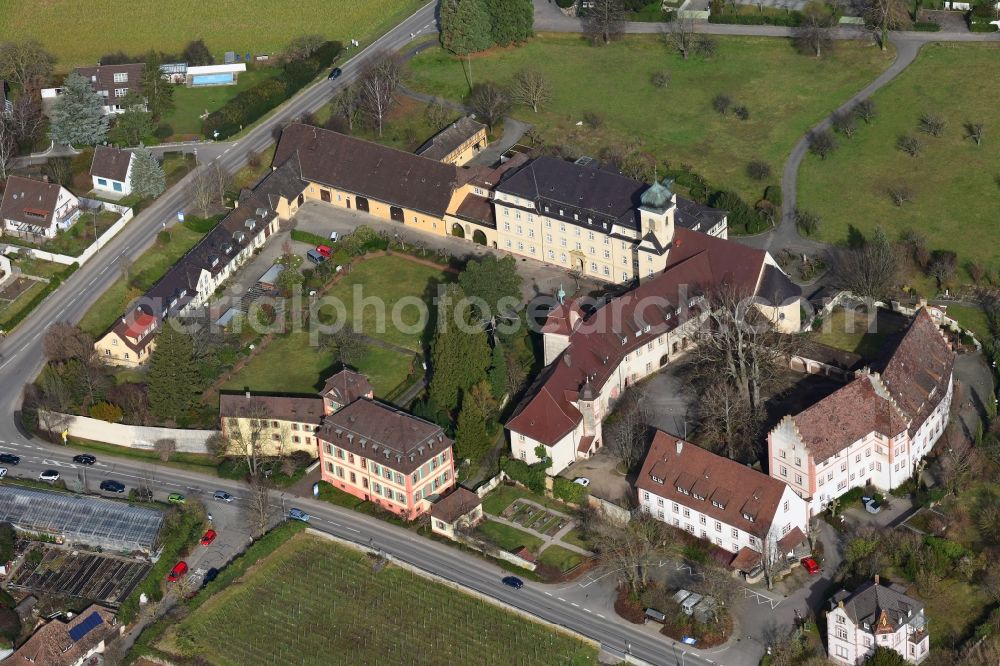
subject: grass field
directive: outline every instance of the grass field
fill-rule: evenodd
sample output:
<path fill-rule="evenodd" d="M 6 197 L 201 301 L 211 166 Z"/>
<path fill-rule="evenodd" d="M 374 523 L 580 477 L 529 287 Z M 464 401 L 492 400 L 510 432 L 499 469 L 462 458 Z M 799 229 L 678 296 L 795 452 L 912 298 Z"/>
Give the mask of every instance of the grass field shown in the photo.
<path fill-rule="evenodd" d="M 810 333 L 810 337 L 815 341 L 834 348 L 856 353 L 869 360 L 877 358 L 884 353 L 883 348 L 888 336 L 899 332 L 899 320 L 889 316 L 879 316 L 871 327 L 867 314 L 835 309 L 823 322 L 821 330 Z"/>
<path fill-rule="evenodd" d="M 513 486 L 501 485 L 485 497 L 483 504 L 483 508 L 486 513 L 499 516 L 515 499 L 526 498 L 544 506 L 569 515 L 573 515 L 573 510 L 557 500 L 533 493 L 527 489 Z"/>
<path fill-rule="evenodd" d="M 0 306 L 0 330 L 3 330 L 11 319 L 28 307 L 31 302 L 39 293 L 45 289 L 47 283 L 41 282 L 35 282 L 31 286 L 12 301 Z"/>
<path fill-rule="evenodd" d="M 996 63 L 1000 55 L 1000 44 L 931 44 L 924 46 L 916 61 L 873 96 L 880 113 L 871 126 L 861 126 L 854 139 L 840 141 L 840 147 L 824 161 L 807 155 L 799 174 L 799 205 L 821 216 L 820 240 L 843 242 L 851 224 L 867 235 L 879 223 L 894 240 L 910 228 L 926 236 L 929 249 L 950 249 L 957 253 L 960 266 L 973 259 L 993 270 L 1000 270 L 1000 246 L 994 237 L 1000 156 L 996 128 L 1000 127 L 1000 79 L 996 75 Z M 916 131 L 922 113 L 933 113 L 948 121 L 943 136 L 936 138 Z M 897 208 L 890 200 L 885 188 L 902 183 L 913 189 L 913 201 Z M 917 135 L 923 147 L 920 156 L 913 158 L 894 147 L 901 134 Z M 964 122 L 981 122 L 986 126 L 981 147 L 965 137 Z"/>
<path fill-rule="evenodd" d="M 667 49 L 657 37 L 631 37 L 605 47 L 593 48 L 578 36 L 540 34 L 523 47 L 490 52 L 471 61 L 474 80 L 507 84 L 516 71 L 529 66 L 540 70 L 550 83 L 554 98 L 548 109 L 536 114 L 525 108 L 514 109 L 514 115 L 534 124 L 549 143 L 568 145 L 574 153 L 599 156 L 603 148 L 634 145 L 675 166 L 689 165 L 716 186 L 736 189 L 753 202 L 761 196 L 765 184 L 778 182 L 785 157 L 806 130 L 864 86 L 891 63 L 893 55 L 857 42 L 841 42 L 828 58 L 818 59 L 799 55 L 787 39 L 738 37 L 718 38 L 717 56 L 708 61 L 695 57 L 685 61 Z M 460 61 L 439 48 L 429 48 L 411 60 L 408 69 L 412 88 L 454 100 L 463 97 L 469 91 Z M 713 111 L 711 103 L 716 94 L 725 94 L 749 108 L 749 121 L 738 120 L 732 113 L 724 117 Z M 771 181 L 753 182 L 745 174 L 746 163 L 755 157 L 766 161 L 773 171 Z M 604 117 L 600 128 L 577 125 L 588 111 Z M 651 85 L 651 75 L 660 71 L 669 72 L 670 82 L 664 90 Z"/>
<path fill-rule="evenodd" d="M 552 567 L 563 573 L 570 571 L 582 563 L 586 558 L 578 553 L 554 544 L 545 548 L 538 558 L 539 563 L 548 566 Z"/>
<path fill-rule="evenodd" d="M 142 290 L 148 289 L 186 252 L 201 238 L 202 234 L 191 231 L 179 224 L 170 228 L 170 242 L 165 245 L 156 244 L 150 248 L 128 267 L 129 278 L 121 275 L 102 295 L 91 307 L 80 321 L 81 328 L 94 336 L 102 334 L 122 313 L 127 304 L 126 299 L 129 284 L 133 278 L 138 282 Z M 115 270 L 121 273 L 123 268 L 115 265 Z"/>
<path fill-rule="evenodd" d="M 251 391 L 313 394 L 321 388 L 326 378 L 335 372 L 335 363 L 331 353 L 310 345 L 308 332 L 299 332 L 280 336 L 272 341 L 265 350 L 252 360 L 236 375 L 222 386 L 223 390 L 244 390 L 247 386 Z M 412 357 L 399 352 L 369 345 L 367 352 L 357 364 L 357 369 L 368 376 L 377 396 L 384 396 L 407 378 Z"/>
<path fill-rule="evenodd" d="M 477 532 L 502 550 L 511 551 L 523 546 L 535 554 L 543 543 L 541 539 L 529 533 L 507 525 L 487 519 L 480 523 L 476 528 Z"/>
<path fill-rule="evenodd" d="M 972 331 L 980 342 L 986 342 L 992 340 L 993 336 L 990 330 L 989 322 L 985 313 L 982 308 L 975 306 L 947 305 L 947 316 L 958 322 L 962 327 Z"/>
<path fill-rule="evenodd" d="M 240 74 L 236 85 L 203 87 L 199 88 L 183 86 L 175 86 L 173 99 L 175 104 L 175 109 L 163 115 L 160 122 L 172 126 L 175 140 L 182 140 L 201 136 L 202 114 L 217 110 L 235 96 L 260 82 L 277 75 L 280 70 L 276 67 L 256 67 Z"/>
<path fill-rule="evenodd" d="M 222 0 L 210 3 L 197 0 L 172 0 L 167 6 L 156 0 L 76 0 L 72 2 L 39 2 L 35 0 L 0 0 L 0 40 L 36 38 L 59 59 L 59 69 L 65 71 L 74 66 L 91 65 L 103 54 L 119 50 L 132 54 L 142 54 L 151 49 L 178 54 L 190 40 L 202 38 L 220 62 L 225 51 L 233 50 L 239 53 L 267 54 L 281 51 L 294 37 L 313 32 L 346 43 L 353 38 L 365 43 L 416 11 L 424 3 L 413 0 L 370 0 L 363 2 L 348 0 L 270 0 L 255 10 L 233 0 Z M 261 28 L 264 18 L 274 18 L 266 21 L 266 29 Z"/>
<path fill-rule="evenodd" d="M 156 647 L 169 653 L 199 658 L 218 666 L 249 664 L 411 663 L 415 660 L 428 664 L 597 664 L 597 650 L 590 645 L 556 632 L 480 600 L 390 565 L 376 572 L 367 556 L 307 534 L 299 534 L 257 563 L 235 584 L 230 584 L 192 611 L 186 618 L 168 628 Z"/>

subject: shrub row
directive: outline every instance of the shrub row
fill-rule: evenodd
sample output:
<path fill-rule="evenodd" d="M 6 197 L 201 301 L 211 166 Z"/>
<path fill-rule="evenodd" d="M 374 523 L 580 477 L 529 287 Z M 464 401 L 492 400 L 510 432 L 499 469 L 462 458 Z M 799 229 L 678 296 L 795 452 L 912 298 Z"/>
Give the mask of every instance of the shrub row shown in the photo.
<path fill-rule="evenodd" d="M 545 489 L 545 467 L 541 464 L 529 465 L 524 461 L 502 457 L 500 465 L 501 469 L 506 472 L 510 478 L 523 484 L 535 493 L 544 493 Z"/>
<path fill-rule="evenodd" d="M 292 229 L 291 232 L 291 239 L 295 241 L 301 242 L 314 245 L 327 245 L 330 240 L 316 234 L 296 229 Z"/>
<path fill-rule="evenodd" d="M 22 321 L 52 292 L 56 289 L 79 268 L 79 264 L 73 263 L 51 278 L 45 287 L 29 301 L 28 305 L 4 322 L 0 327 L 0 331 L 8 332 L 18 325 Z"/>
<path fill-rule="evenodd" d="M 202 133 L 207 137 L 215 137 L 218 131 L 218 139 L 226 139 L 252 123 L 293 95 L 300 89 L 310 82 L 323 70 L 331 65 L 343 48 L 340 42 L 328 41 L 309 58 L 287 62 L 282 67 L 282 72 L 277 76 L 262 82 L 238 94 L 226 103 L 223 107 L 212 113 L 202 122 Z"/>
<path fill-rule="evenodd" d="M 940 31 L 941 28 L 939 24 L 931 22 L 917 22 L 913 24 L 913 30 L 917 31 L 934 32 Z"/>
<path fill-rule="evenodd" d="M 557 498 L 569 503 L 583 505 L 586 499 L 587 489 L 583 486 L 563 477 L 554 477 L 553 482 L 553 495 Z"/>
<path fill-rule="evenodd" d="M 757 25 L 771 25 L 792 27 L 796 27 L 800 25 L 802 20 L 801 13 L 793 11 L 785 15 L 770 15 L 752 14 L 748 15 L 730 14 L 711 14 L 708 19 L 709 23 L 726 24 Z"/>
<path fill-rule="evenodd" d="M 969 27 L 971 32 L 995 32 L 999 29 L 997 25 L 986 23 L 971 23 Z"/>

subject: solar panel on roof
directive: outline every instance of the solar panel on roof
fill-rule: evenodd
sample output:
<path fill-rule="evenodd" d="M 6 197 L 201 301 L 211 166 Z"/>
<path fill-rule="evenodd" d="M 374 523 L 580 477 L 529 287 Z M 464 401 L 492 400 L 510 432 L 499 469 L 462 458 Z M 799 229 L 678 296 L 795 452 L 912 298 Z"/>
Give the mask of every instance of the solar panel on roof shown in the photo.
<path fill-rule="evenodd" d="M 93 612 L 78 624 L 69 630 L 69 636 L 74 642 L 78 642 L 92 630 L 103 623 L 101 616 L 97 611 Z"/>

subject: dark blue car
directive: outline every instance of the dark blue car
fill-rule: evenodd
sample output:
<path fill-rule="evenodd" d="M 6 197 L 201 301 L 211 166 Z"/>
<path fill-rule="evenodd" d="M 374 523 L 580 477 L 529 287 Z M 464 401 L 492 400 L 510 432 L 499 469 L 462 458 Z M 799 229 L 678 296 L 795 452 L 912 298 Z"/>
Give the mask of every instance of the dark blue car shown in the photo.
<path fill-rule="evenodd" d="M 515 576 L 507 576 L 502 579 L 502 583 L 505 585 L 515 589 L 519 589 L 523 587 L 523 581 Z"/>

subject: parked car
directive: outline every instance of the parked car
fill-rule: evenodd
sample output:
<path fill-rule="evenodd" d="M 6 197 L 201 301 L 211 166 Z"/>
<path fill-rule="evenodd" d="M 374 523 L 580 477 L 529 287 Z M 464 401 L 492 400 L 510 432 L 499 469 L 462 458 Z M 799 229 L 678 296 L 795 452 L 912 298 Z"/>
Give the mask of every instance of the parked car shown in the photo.
<path fill-rule="evenodd" d="M 685 614 L 690 616 L 694 614 L 694 609 L 704 598 L 704 596 L 696 593 L 690 593 L 681 603 L 681 609 Z"/>
<path fill-rule="evenodd" d="M 168 582 L 176 582 L 188 572 L 188 564 L 184 561 L 179 561 L 172 569 L 168 575 Z"/>
<path fill-rule="evenodd" d="M 799 560 L 809 575 L 815 575 L 820 573 L 820 567 L 814 558 L 810 557 L 806 557 Z"/>
<path fill-rule="evenodd" d="M 331 257 L 332 253 L 332 249 L 326 245 L 318 245 L 315 249 L 315 251 L 327 259 Z"/>
<path fill-rule="evenodd" d="M 330 241 L 336 242 L 339 238 L 339 233 L 336 231 L 331 231 L 329 237 Z"/>
<path fill-rule="evenodd" d="M 200 541 L 201 545 L 205 546 L 209 546 L 213 543 L 217 536 L 217 531 L 209 529 L 205 532 Z"/>
<path fill-rule="evenodd" d="M 588 487 L 590 484 L 589 478 L 583 477 L 576 477 L 573 482 L 584 487 Z"/>
<path fill-rule="evenodd" d="M 292 508 L 289 512 L 289 518 L 294 520 L 298 520 L 304 522 L 309 522 L 311 518 L 309 514 L 302 510 L 297 508 Z"/>
<path fill-rule="evenodd" d="M 317 265 L 324 263 L 328 258 L 311 248 L 306 254 L 307 259 L 313 263 Z"/>
<path fill-rule="evenodd" d="M 119 493 L 124 493 L 125 489 L 125 485 L 117 481 L 113 480 L 106 480 L 100 483 L 100 489 L 103 491 Z"/>
<path fill-rule="evenodd" d="M 43 481 L 54 482 L 58 480 L 60 476 L 59 472 L 56 470 L 49 469 L 41 472 L 38 478 Z"/>
<path fill-rule="evenodd" d="M 88 454 L 80 454 L 73 457 L 73 462 L 84 465 L 93 465 L 96 461 L 96 457 L 92 455 Z"/>
<path fill-rule="evenodd" d="M 4 478 L 6 476 L 8 471 L 6 467 L 0 467 L 0 478 Z"/>
<path fill-rule="evenodd" d="M 8 464 L 13 465 L 18 465 L 20 461 L 20 457 L 14 454 L 2 453 L 0 456 L 0 463 Z"/>
<path fill-rule="evenodd" d="M 232 495 L 224 491 L 219 490 L 214 492 L 213 498 L 214 500 L 221 501 L 228 503 L 231 503 L 234 499 Z"/>
<path fill-rule="evenodd" d="M 186 500 L 185 496 L 179 493 L 172 493 L 168 495 L 167 501 L 172 504 L 179 504 L 177 505 L 185 504 Z"/>
<path fill-rule="evenodd" d="M 866 496 L 861 498 L 861 500 L 867 512 L 873 514 L 877 514 L 881 509 L 881 504 L 875 498 Z"/>
<path fill-rule="evenodd" d="M 337 67 L 332 69 L 328 76 L 328 80 L 334 80 L 341 76 L 342 72 L 341 68 Z"/>
<path fill-rule="evenodd" d="M 502 579 L 502 583 L 507 586 L 515 589 L 519 589 L 523 587 L 523 581 L 515 576 L 507 576 Z"/>
<path fill-rule="evenodd" d="M 213 567 L 207 570 L 203 577 L 203 586 L 206 585 L 216 579 L 219 573 L 218 569 Z"/>

